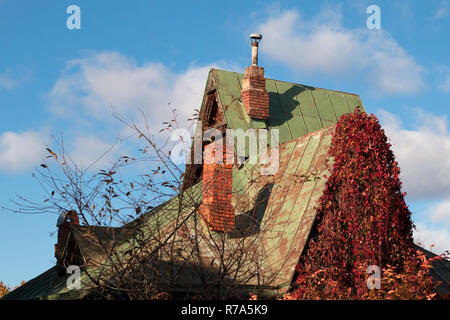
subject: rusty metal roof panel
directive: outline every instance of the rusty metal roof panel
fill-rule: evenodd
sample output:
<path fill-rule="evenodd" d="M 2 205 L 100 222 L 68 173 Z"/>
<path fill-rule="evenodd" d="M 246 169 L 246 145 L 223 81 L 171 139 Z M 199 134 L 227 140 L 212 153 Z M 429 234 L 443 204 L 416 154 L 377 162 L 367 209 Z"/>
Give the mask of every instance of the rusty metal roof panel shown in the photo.
<path fill-rule="evenodd" d="M 328 151 L 335 126 L 331 126 L 290 141 L 280 146 L 280 164 L 278 172 L 273 176 L 262 176 L 257 173 L 258 166 L 253 165 L 251 169 L 246 165 L 235 173 L 233 184 L 234 205 L 241 202 L 246 204 L 241 207 L 256 206 L 262 206 L 255 199 L 261 190 L 267 185 L 271 185 L 271 191 L 267 202 L 266 202 L 258 236 L 258 241 L 262 254 L 263 273 L 269 275 L 278 274 L 273 279 L 270 286 L 277 287 L 289 284 L 292 279 L 296 265 L 306 243 L 310 231 L 315 218 L 317 202 L 322 194 L 325 180 L 324 175 L 327 171 Z M 239 206 L 235 206 L 237 216 L 244 213 Z"/>
<path fill-rule="evenodd" d="M 303 251 L 316 216 L 316 210 L 320 198 L 325 187 L 325 180 L 324 175 L 328 174 L 328 150 L 331 144 L 331 134 L 335 127 L 324 130 L 320 138 L 320 142 L 318 142 L 315 154 L 312 160 L 300 194 L 296 199 L 290 215 L 289 225 L 292 226 L 292 234 L 290 228 L 286 228 L 286 231 L 282 234 L 281 238 L 288 238 L 292 239 L 290 246 L 285 252 L 284 267 L 284 273 L 287 279 L 291 279 L 293 275 L 299 258 Z M 302 197 L 302 193 L 306 195 L 306 197 Z"/>
<path fill-rule="evenodd" d="M 331 140 L 326 137 L 331 135 L 332 128 L 328 128 L 298 139 L 298 145 L 299 153 L 303 153 L 301 157 L 291 158 L 291 162 L 296 162 L 296 170 L 292 173 L 283 175 L 283 178 L 278 182 L 282 187 L 279 189 L 284 190 L 284 194 L 276 195 L 277 199 L 275 201 L 281 203 L 281 207 L 274 210 L 274 214 L 270 215 L 275 222 L 272 231 L 278 236 L 274 237 L 269 237 L 271 243 L 268 247 L 275 253 L 270 255 L 278 258 L 277 262 L 274 266 L 280 270 L 280 274 L 275 285 L 280 285 L 284 283 L 288 283 L 292 278 L 296 265 L 304 247 L 315 217 L 315 209 L 318 200 L 323 192 L 324 182 L 323 174 L 327 169 L 327 155 Z"/>

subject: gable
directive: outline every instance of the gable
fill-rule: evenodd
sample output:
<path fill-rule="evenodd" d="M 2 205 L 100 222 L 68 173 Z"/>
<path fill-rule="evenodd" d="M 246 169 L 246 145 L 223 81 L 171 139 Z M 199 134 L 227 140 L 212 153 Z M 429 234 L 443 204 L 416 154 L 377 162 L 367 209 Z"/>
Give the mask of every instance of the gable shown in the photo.
<path fill-rule="evenodd" d="M 205 88 L 202 104 L 199 114 L 203 131 L 209 128 L 217 128 L 223 131 L 227 129 L 241 129 L 245 131 L 249 129 L 268 129 L 268 146 L 271 146 L 272 140 L 270 134 L 274 128 L 278 130 L 278 140 L 274 135 L 274 143 L 282 144 L 329 126 L 335 125 L 343 114 L 352 113 L 358 106 L 364 112 L 362 101 L 358 95 L 349 93 L 318 88 L 266 78 L 266 86 L 269 96 L 269 118 L 265 120 L 252 119 L 247 114 L 241 99 L 242 82 L 244 75 L 240 73 L 216 69 L 211 69 L 209 73 Z M 190 187 L 202 179 L 202 164 L 187 164 L 184 176 L 182 190 Z M 245 155 L 248 156 L 248 145 L 245 144 Z M 193 148 L 191 148 L 191 159 L 193 154 Z"/>

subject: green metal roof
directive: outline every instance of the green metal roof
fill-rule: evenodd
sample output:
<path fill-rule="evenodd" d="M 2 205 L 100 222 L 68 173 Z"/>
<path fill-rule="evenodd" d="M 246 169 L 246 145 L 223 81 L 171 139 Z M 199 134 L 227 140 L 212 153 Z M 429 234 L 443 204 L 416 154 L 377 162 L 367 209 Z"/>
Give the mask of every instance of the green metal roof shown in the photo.
<path fill-rule="evenodd" d="M 58 276 L 57 271 L 57 267 L 55 266 L 34 278 L 7 294 L 1 299 L 8 300 L 51 300 L 74 299 L 81 299 L 90 293 L 90 289 L 82 290 L 75 290 L 69 291 L 66 286 L 66 282 L 69 275 Z"/>
<path fill-rule="evenodd" d="M 365 110 L 359 95 L 318 88 L 266 78 L 266 86 L 269 96 L 269 118 L 265 121 L 250 119 L 246 113 L 240 97 L 243 74 L 211 68 L 208 79 L 205 94 L 213 88 L 217 90 L 221 106 L 224 112 L 229 129 L 241 129 L 246 130 L 250 128 L 265 128 L 269 130 L 275 128 L 279 130 L 280 143 L 284 143 L 307 134 L 336 123 L 343 114 L 352 112 L 358 106 Z"/>
<path fill-rule="evenodd" d="M 325 180 L 324 176 L 327 172 L 328 151 L 335 126 L 331 126 L 290 141 L 280 145 L 280 164 L 278 172 L 272 176 L 261 176 L 259 172 L 260 165 L 246 165 L 240 170 L 235 170 L 233 177 L 233 202 L 236 209 L 237 218 L 244 212 L 239 212 L 240 208 L 248 208 L 248 203 L 262 206 L 263 216 L 259 233 L 255 236 L 259 237 L 264 259 L 264 264 L 269 273 L 277 273 L 270 285 L 274 287 L 288 285 L 292 279 L 296 265 L 304 247 L 316 215 L 315 208 L 324 188 Z M 271 186 L 270 194 L 266 205 L 259 204 L 256 199 L 267 184 Z"/>
<path fill-rule="evenodd" d="M 56 267 L 53 267 L 48 270 L 37 277 L 27 282 L 23 285 L 17 288 L 2 298 L 6 300 L 27 299 L 36 299 L 40 297 L 46 296 L 49 294 L 57 292 L 62 289 L 65 285 L 66 278 L 59 278 L 56 271 Z"/>
<path fill-rule="evenodd" d="M 233 196 L 232 201 L 235 208 L 237 220 L 245 216 L 249 206 L 261 216 L 259 233 L 244 236 L 252 243 L 257 243 L 256 249 L 262 258 L 263 272 L 247 282 L 251 285 L 256 285 L 260 278 L 272 279 L 270 286 L 276 288 L 288 285 L 292 279 L 296 265 L 306 242 L 315 217 L 315 207 L 324 187 L 327 156 L 334 125 L 342 114 L 353 111 L 357 106 L 363 107 L 358 95 L 322 89 L 270 79 L 266 79 L 266 87 L 269 94 L 269 118 L 265 121 L 249 119 L 240 98 L 242 74 L 223 70 L 211 69 L 205 91 L 205 97 L 210 89 L 216 89 L 220 106 L 224 112 L 228 128 L 233 129 L 265 128 L 269 130 L 279 129 L 280 147 L 280 165 L 277 174 L 270 176 L 263 176 L 259 174 L 260 164 L 255 165 L 247 163 L 240 168 L 233 168 Z M 202 182 L 184 191 L 182 196 L 178 195 L 125 227 L 129 230 L 138 225 L 144 232 L 141 236 L 147 236 L 158 231 L 170 235 L 189 238 L 193 226 L 199 231 L 202 239 L 200 244 L 201 252 L 205 265 L 213 266 L 219 253 L 215 251 L 207 228 L 202 224 L 198 225 L 197 216 L 192 213 L 201 201 Z M 65 277 L 58 277 L 54 267 L 6 296 L 13 299 L 32 299 L 38 297 L 72 297 L 65 286 Z M 105 229 L 94 229 L 88 232 L 82 228 L 73 228 L 73 234 L 85 259 L 97 260 L 96 268 L 90 267 L 89 272 L 105 272 L 108 266 L 100 261 L 104 254 L 98 254 L 96 247 L 89 243 L 89 237 L 102 241 L 111 242 L 114 236 L 104 234 Z M 116 247 L 118 252 L 124 254 L 133 246 L 138 245 L 132 238 L 139 236 L 132 233 L 117 231 L 121 238 Z M 232 252 L 240 241 L 237 237 L 227 240 L 228 252 Z M 185 277 L 185 285 L 198 285 L 198 279 Z M 82 275 L 83 289 L 89 288 L 89 280 L 84 271 Z M 267 198 L 262 204 L 257 201 L 263 191 Z M 178 209 L 181 205 L 184 209 L 181 215 Z"/>

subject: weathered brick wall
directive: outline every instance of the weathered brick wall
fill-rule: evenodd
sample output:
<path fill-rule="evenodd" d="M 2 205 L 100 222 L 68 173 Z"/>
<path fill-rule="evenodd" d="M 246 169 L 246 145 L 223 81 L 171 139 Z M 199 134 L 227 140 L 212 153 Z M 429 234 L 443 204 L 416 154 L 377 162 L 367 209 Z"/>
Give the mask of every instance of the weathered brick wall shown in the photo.
<path fill-rule="evenodd" d="M 230 232 L 234 229 L 235 219 L 234 210 L 231 204 L 232 188 L 232 163 L 226 163 L 226 151 L 225 145 L 221 139 L 205 146 L 204 152 L 203 175 L 203 202 L 200 208 L 200 212 L 209 229 L 215 231 L 226 232 Z M 219 162 L 215 162 L 216 148 L 222 148 L 223 154 Z"/>
<path fill-rule="evenodd" d="M 244 78 L 242 84 L 241 98 L 244 105 L 247 113 L 251 118 L 260 119 L 267 119 L 269 116 L 269 96 L 265 86 L 264 68 L 257 66 L 250 66 L 245 69 Z"/>
<path fill-rule="evenodd" d="M 226 120 L 225 119 L 224 113 L 222 109 L 218 104 L 217 107 L 215 115 L 214 114 L 215 123 L 220 123 Z M 217 99 L 217 97 L 215 94 L 215 99 Z"/>

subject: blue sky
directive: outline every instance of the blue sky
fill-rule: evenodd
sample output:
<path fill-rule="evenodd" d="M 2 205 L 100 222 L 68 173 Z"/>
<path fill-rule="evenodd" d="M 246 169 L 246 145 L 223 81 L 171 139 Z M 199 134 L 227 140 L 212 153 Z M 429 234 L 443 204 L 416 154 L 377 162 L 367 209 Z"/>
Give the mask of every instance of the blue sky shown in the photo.
<path fill-rule="evenodd" d="M 415 237 L 427 247 L 435 243 L 434 251 L 441 252 L 450 248 L 450 138 L 448 121 L 450 92 L 450 0 L 414 1 L 278 1 L 102 1 L 73 1 L 51 0 L 42 1 L 0 0 L 0 195 L 0 205 L 10 207 L 9 200 L 19 194 L 40 201 L 44 198 L 41 188 L 30 175 L 41 162 L 46 145 L 52 145 L 51 135 L 63 134 L 68 151 L 77 162 L 89 164 L 127 131 L 111 116 L 110 105 L 126 116 L 135 116 L 137 106 L 148 110 L 155 133 L 161 128 L 160 123 L 171 117 L 167 107 L 169 102 L 177 108 L 182 117 L 187 117 L 200 103 L 209 67 L 242 71 L 250 62 L 249 32 L 263 33 L 259 63 L 265 68 L 266 77 L 359 94 L 367 111 L 376 114 L 381 120 L 400 164 L 407 200 L 418 228 Z M 2 209 L 0 213 L 0 280 L 14 286 L 22 280 L 29 280 L 53 265 L 55 236 L 57 215 L 16 215 Z M 366 27 L 367 7 L 374 4 L 381 8 L 381 30 L 370 30 Z M 74 3 L 81 8 L 81 30 L 68 30 L 66 8 Z M 122 143 L 97 166 L 106 165 L 117 155 L 135 146 Z"/>

